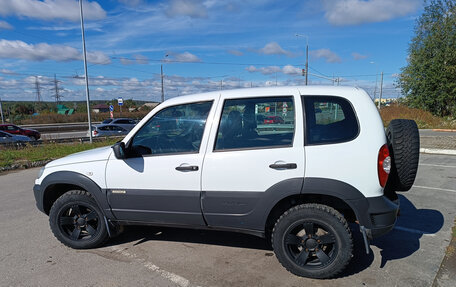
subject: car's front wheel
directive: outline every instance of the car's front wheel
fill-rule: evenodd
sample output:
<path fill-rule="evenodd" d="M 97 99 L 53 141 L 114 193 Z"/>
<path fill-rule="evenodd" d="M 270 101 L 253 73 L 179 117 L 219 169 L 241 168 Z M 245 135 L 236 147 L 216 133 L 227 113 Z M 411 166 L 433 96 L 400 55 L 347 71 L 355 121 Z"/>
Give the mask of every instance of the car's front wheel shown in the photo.
<path fill-rule="evenodd" d="M 316 278 L 328 278 L 333 277 L 343 270 L 352 257 L 353 243 L 351 232 L 345 219 L 339 212 L 332 208 L 321 204 L 303 204 L 292 208 L 287 211 L 280 217 L 276 223 L 272 233 L 272 243 L 274 251 L 280 263 L 289 271 L 296 275 L 305 277 Z"/>
<path fill-rule="evenodd" d="M 74 190 L 66 193 L 57 199 L 51 208 L 49 218 L 51 230 L 57 239 L 67 246 L 72 248 L 79 249 L 93 248 L 99 246 L 104 243 L 108 236 L 107 230 L 103 215 L 92 196 L 87 192 L 79 190 Z"/>

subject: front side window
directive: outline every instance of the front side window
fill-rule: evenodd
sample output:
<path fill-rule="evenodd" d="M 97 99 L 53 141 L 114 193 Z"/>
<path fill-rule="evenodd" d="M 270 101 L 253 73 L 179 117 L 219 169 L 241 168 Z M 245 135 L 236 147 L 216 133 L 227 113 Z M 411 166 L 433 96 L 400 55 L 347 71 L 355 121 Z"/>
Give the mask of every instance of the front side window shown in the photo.
<path fill-rule="evenodd" d="M 138 132 L 134 137 L 131 144 L 132 149 L 140 150 L 142 154 L 150 154 L 155 155 L 181 153 L 198 153 L 201 143 L 207 117 L 212 106 L 212 102 L 202 102 L 198 103 L 179 105 L 166 108 L 154 115 Z"/>
<path fill-rule="evenodd" d="M 320 144 L 339 143 L 349 141 L 355 138 L 359 132 L 358 122 L 354 111 L 350 103 L 346 100 L 340 97 L 324 96 L 303 96 L 304 100 L 306 119 L 306 144 Z"/>
<path fill-rule="evenodd" d="M 283 97 L 269 97 L 259 98 L 233 99 L 225 101 L 221 118 L 214 150 L 219 151 L 232 149 L 255 148 L 266 148 L 292 146 L 295 126 L 295 107 L 291 96 Z"/>

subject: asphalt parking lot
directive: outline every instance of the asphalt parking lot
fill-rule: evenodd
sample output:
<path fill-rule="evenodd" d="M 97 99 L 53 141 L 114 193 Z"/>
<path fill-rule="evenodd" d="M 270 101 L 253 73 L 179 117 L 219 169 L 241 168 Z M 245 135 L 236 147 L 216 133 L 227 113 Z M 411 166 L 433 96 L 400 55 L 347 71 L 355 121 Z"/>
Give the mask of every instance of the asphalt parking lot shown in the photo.
<path fill-rule="evenodd" d="M 61 245 L 53 236 L 49 228 L 47 216 L 36 210 L 32 188 L 38 169 L 32 169 L 0 175 L 0 267 L 0 286 L 298 286 L 310 285 L 317 286 L 431 286 L 438 271 L 450 239 L 451 228 L 456 214 L 456 156 L 430 155 L 421 154 L 419 171 L 414 187 L 409 192 L 401 194 L 401 213 L 396 227 L 391 233 L 372 242 L 370 255 L 365 254 L 359 233 L 355 232 L 355 254 L 350 266 L 339 278 L 328 280 L 315 280 L 296 277 L 282 268 L 264 240 L 252 236 L 225 232 L 207 231 L 151 227 L 130 227 L 120 236 L 112 240 L 104 247 L 91 250 L 72 250 Z"/>

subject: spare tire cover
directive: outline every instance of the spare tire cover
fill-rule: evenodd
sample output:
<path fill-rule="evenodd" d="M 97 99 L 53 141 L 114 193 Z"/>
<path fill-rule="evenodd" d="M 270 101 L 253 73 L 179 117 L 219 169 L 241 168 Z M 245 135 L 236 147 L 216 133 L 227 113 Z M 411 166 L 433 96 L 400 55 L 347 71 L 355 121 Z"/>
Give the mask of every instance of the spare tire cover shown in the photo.
<path fill-rule="evenodd" d="M 394 191 L 408 191 L 414 183 L 418 168 L 420 145 L 419 131 L 415 121 L 402 119 L 393 119 L 387 128 L 386 133 L 392 164 L 387 184 L 386 183 L 385 192 Z"/>

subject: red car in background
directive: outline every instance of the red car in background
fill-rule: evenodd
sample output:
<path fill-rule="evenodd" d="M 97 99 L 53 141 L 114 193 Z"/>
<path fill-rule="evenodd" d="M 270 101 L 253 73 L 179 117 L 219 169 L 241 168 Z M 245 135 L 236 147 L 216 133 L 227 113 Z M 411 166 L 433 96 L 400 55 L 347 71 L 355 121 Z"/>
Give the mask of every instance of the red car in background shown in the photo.
<path fill-rule="evenodd" d="M 284 122 L 283 118 L 279 116 L 267 116 L 264 120 L 264 124 L 283 124 Z"/>
<path fill-rule="evenodd" d="M 37 140 L 41 137 L 40 133 L 38 131 L 30 129 L 24 129 L 12 124 L 0 124 L 0 130 L 11 134 L 22 135 L 26 136 L 32 139 Z"/>

